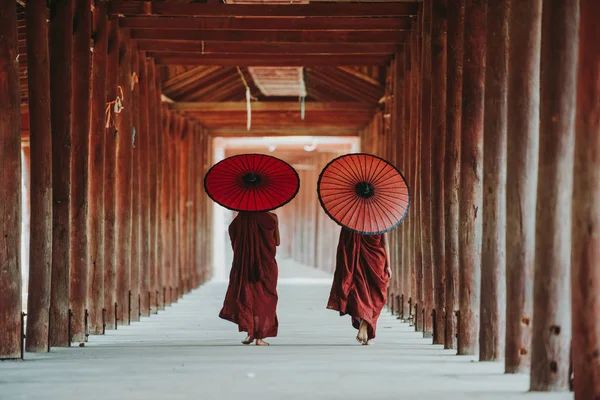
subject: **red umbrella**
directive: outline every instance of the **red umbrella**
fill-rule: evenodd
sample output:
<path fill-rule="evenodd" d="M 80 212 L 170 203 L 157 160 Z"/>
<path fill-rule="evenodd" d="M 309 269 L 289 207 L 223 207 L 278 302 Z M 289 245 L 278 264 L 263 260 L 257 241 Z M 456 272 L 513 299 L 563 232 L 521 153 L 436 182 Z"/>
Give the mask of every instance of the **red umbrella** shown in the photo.
<path fill-rule="evenodd" d="M 286 204 L 292 200 L 298 192 L 300 183 L 298 174 L 294 168 L 287 163 L 275 157 L 261 154 L 242 154 L 227 158 L 214 165 L 206 174 L 204 182 L 205 191 L 212 200 L 224 207 L 234 211 L 249 211 L 260 212 L 273 210 Z"/>
<path fill-rule="evenodd" d="M 318 194 L 321 205 L 329 217 L 341 226 L 361 234 L 372 235 L 387 232 L 399 225 L 406 215 L 409 207 L 410 199 L 409 189 L 406 180 L 396 167 L 379 157 L 369 154 L 360 153 L 344 155 L 333 160 L 321 172 L 318 183 Z"/>

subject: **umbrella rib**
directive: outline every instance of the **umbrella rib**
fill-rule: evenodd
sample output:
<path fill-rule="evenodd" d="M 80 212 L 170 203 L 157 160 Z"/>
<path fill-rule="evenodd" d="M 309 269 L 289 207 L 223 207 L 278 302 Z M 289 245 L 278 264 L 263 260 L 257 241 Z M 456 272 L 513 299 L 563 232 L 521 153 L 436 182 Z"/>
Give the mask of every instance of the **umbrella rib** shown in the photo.
<path fill-rule="evenodd" d="M 358 181 L 353 181 L 351 176 L 348 175 L 346 170 L 339 169 L 341 168 L 336 165 L 332 164 L 331 163 L 327 170 L 330 170 L 331 168 L 335 169 L 329 173 L 332 175 L 334 175 L 345 182 L 346 182 L 351 185 L 355 185 Z M 328 178 L 325 175 L 324 178 Z"/>
<path fill-rule="evenodd" d="M 352 158 L 351 155 L 350 156 L 342 158 L 340 158 L 340 161 L 343 160 L 345 164 L 345 165 L 348 169 L 346 170 L 356 179 L 356 183 L 357 183 L 361 181 L 360 178 L 354 170 L 352 169 L 350 164 L 347 158 Z"/>
<path fill-rule="evenodd" d="M 378 184 L 379 184 L 379 177 L 383 174 L 385 174 L 386 167 L 390 166 L 387 162 L 379 158 L 377 158 L 377 165 L 376 170 L 371 178 L 372 183 L 374 186 Z M 383 163 L 383 167 L 379 168 L 382 163 Z"/>
<path fill-rule="evenodd" d="M 347 203 L 351 203 L 346 209 L 343 215 L 339 218 L 339 222 L 345 225 L 343 221 L 346 216 L 351 211 L 353 211 L 352 217 L 357 209 L 353 206 L 355 206 L 357 202 L 361 200 L 358 196 L 353 196 L 355 200 L 349 199 L 351 200 L 347 200 Z"/>
<path fill-rule="evenodd" d="M 357 157 L 351 156 L 349 157 L 348 157 L 350 161 L 348 161 L 349 165 L 351 161 L 353 167 L 357 168 L 356 175 L 358 178 L 359 182 L 364 181 L 365 181 L 364 177 L 362 173 L 361 165 L 362 165 L 359 161 L 357 165 L 357 160 L 355 159 L 361 156 L 355 156 Z"/>

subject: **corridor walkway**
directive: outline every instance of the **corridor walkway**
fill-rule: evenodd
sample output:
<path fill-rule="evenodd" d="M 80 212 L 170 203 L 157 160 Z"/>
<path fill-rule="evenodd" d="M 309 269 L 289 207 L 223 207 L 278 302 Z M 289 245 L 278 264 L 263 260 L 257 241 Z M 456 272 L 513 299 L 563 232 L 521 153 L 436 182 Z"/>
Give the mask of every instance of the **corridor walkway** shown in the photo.
<path fill-rule="evenodd" d="M 233 324 L 220 320 L 217 316 L 224 295 L 225 283 L 214 281 L 187 295 L 177 303 L 156 315 L 102 336 L 91 337 L 85 348 L 53 349 L 51 354 L 27 355 L 27 362 L 0 362 L 0 400 L 37 399 L 59 400 L 70 399 L 152 400 L 213 399 L 307 400 L 312 399 L 334 400 L 465 399 L 573 399 L 572 394 L 527 394 L 528 375 L 504 376 L 501 363 L 476 363 L 472 357 L 459 357 L 430 344 L 411 328 L 384 312 L 379 324 L 375 346 L 361 346 L 356 343 L 348 317 L 341 318 L 325 308 L 331 278 L 326 274 L 285 261 L 280 263 L 279 309 L 280 337 L 271 339 L 269 348 L 240 345 L 244 335 L 238 332 Z"/>

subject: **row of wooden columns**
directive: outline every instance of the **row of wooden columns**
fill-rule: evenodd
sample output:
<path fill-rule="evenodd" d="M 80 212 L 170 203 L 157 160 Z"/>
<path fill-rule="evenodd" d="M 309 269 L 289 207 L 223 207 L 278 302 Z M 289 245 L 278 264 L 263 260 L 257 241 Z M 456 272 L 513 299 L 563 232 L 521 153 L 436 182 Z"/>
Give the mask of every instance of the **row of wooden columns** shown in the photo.
<path fill-rule="evenodd" d="M 481 361 L 504 359 L 506 373 L 531 372 L 531 391 L 565 390 L 570 384 L 570 354 L 573 361 L 576 399 L 600 397 L 599 321 L 600 317 L 600 245 L 597 240 L 600 227 L 600 49 L 595 42 L 600 36 L 598 25 L 600 9 L 593 1 L 557 0 L 525 2 L 512 1 L 478 2 L 459 0 L 424 0 L 413 26 L 410 44 L 400 48 L 389 71 L 383 120 L 391 119 L 390 126 L 367 127 L 362 135 L 364 150 L 374 152 L 396 163 L 404 172 L 411 188 L 411 206 L 407 220 L 390 237 L 394 275 L 390 287 L 389 306 L 435 342 L 462 355 L 478 355 Z"/>
<path fill-rule="evenodd" d="M 137 49 L 127 30 L 119 29 L 117 18 L 109 21 L 102 1 L 94 9 L 88 0 L 61 0 L 53 2 L 49 11 L 44 0 L 29 0 L 26 5 L 27 25 L 31 167 L 31 220 L 29 282 L 27 313 L 26 350 L 36 352 L 87 340 L 87 334 L 97 334 L 157 312 L 208 279 L 210 268 L 209 203 L 202 187 L 202 178 L 210 162 L 210 136 L 202 127 L 169 111 L 161 103 L 160 80 L 153 60 Z M 20 104 L 17 47 L 17 17 L 14 0 L 1 2 L 0 25 L 0 106 L 3 111 L 0 120 L 0 152 L 2 179 L 0 195 L 2 246 L 0 253 L 0 358 L 18 358 L 21 346 L 21 267 L 19 257 L 21 230 Z"/>

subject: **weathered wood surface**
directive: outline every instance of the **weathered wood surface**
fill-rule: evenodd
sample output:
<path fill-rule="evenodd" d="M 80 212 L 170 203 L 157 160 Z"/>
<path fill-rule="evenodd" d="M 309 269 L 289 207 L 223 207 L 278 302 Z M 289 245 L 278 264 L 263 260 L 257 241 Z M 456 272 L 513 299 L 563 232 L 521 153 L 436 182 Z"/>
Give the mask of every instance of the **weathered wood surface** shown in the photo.
<path fill-rule="evenodd" d="M 162 165 L 162 161 L 164 154 L 162 143 L 163 143 L 162 118 L 161 95 L 162 91 L 160 75 L 155 71 L 155 98 L 154 96 L 155 108 L 154 121 L 156 135 L 155 146 L 157 169 L 157 195 L 155 208 L 156 228 L 156 252 L 157 274 L 157 289 L 159 292 L 158 299 L 159 309 L 163 310 L 165 301 L 164 297 L 164 275 L 165 267 L 163 261 L 164 244 L 162 240 L 161 232 L 163 228 L 161 217 L 161 198 L 163 189 L 162 182 L 162 176 L 163 172 Z"/>
<path fill-rule="evenodd" d="M 506 296 L 506 163 L 507 116 L 508 30 L 510 1 L 505 0 L 488 3 L 485 84 L 484 149 L 483 184 L 483 227 L 481 269 L 481 297 L 480 310 L 479 357 L 480 361 L 492 361 L 502 359 L 504 355 Z"/>
<path fill-rule="evenodd" d="M 575 399 L 579 400 L 600 398 L 600 270 L 600 183 L 600 48 L 597 41 L 600 36 L 600 9 L 595 1 L 583 0 L 580 4 L 579 62 L 575 143 L 574 186 L 573 197 L 573 243 L 571 259 L 571 289 L 572 303 L 571 316 L 573 331 L 572 354 L 573 362 Z"/>
<path fill-rule="evenodd" d="M 132 193 L 131 201 L 132 209 L 131 259 L 130 276 L 131 310 L 129 318 L 130 321 L 139 321 L 140 317 L 140 303 L 141 299 L 140 284 L 140 275 L 142 258 L 141 247 L 141 238 L 145 235 L 141 230 L 141 178 L 143 174 L 141 170 L 142 147 L 140 137 L 140 87 L 139 80 L 140 70 L 139 66 L 138 53 L 135 45 L 133 45 L 131 58 L 132 78 L 132 101 L 131 105 L 132 111 Z"/>
<path fill-rule="evenodd" d="M 93 29 L 94 49 L 92 56 L 92 84 L 90 140 L 89 183 L 89 242 L 90 264 L 88 288 L 89 306 L 89 328 L 90 334 L 101 334 L 103 329 L 104 285 L 105 251 L 104 245 L 105 213 L 104 207 L 105 201 L 104 197 L 105 139 L 107 133 L 105 117 L 108 52 L 108 20 L 105 14 L 105 3 L 101 3 L 94 10 L 94 25 Z"/>
<path fill-rule="evenodd" d="M 21 162 L 20 127 L 21 117 L 19 83 L 18 44 L 16 2 L 5 0 L 0 5 L 0 61 L 0 107 L 2 111 L 0 115 L 0 176 L 2 184 L 0 188 L 0 233 L 3 243 L 0 252 L 0 305 L 0 327 L 0 358 L 20 358 L 21 332 L 21 277 L 20 254 L 21 219 Z"/>
<path fill-rule="evenodd" d="M 168 290 L 172 283 L 172 270 L 173 266 L 172 257 L 172 248 L 171 237 L 172 227 L 170 218 L 171 216 L 171 195 L 170 191 L 171 179 L 171 164 L 169 146 L 169 138 L 171 126 L 171 114 L 165 106 L 162 107 L 162 121 L 163 127 L 161 141 L 161 148 L 163 153 L 162 166 L 162 173 L 161 177 L 162 181 L 161 202 L 160 201 L 161 211 L 161 222 L 162 226 L 161 235 L 161 240 L 163 243 L 163 259 L 164 271 L 163 284 L 165 297 L 164 302 L 166 306 L 172 303 Z"/>
<path fill-rule="evenodd" d="M 537 0 L 532 2 L 512 2 L 509 30 L 511 37 L 518 37 L 522 40 L 512 40 L 509 44 L 509 56 L 507 126 L 507 181 L 506 220 L 506 279 L 507 291 L 505 357 L 505 373 L 529 372 L 531 353 L 531 323 L 533 311 L 533 280 L 535 241 L 535 218 L 536 191 L 538 176 L 539 107 L 540 95 L 540 60 L 542 0 Z"/>
<path fill-rule="evenodd" d="M 465 18 L 464 64 L 462 99 L 460 187 L 459 248 L 459 297 L 460 315 L 458 325 L 458 355 L 473 355 L 478 351 L 480 290 L 481 282 L 482 207 L 484 112 L 484 94 L 486 39 L 486 3 L 466 1 Z"/>
<path fill-rule="evenodd" d="M 50 297 L 52 262 L 52 141 L 50 115 L 50 64 L 48 42 L 47 8 L 45 0 L 29 0 L 26 9 L 27 51 L 30 55 L 27 60 L 28 75 L 30 147 L 31 157 L 30 169 L 31 173 L 30 186 L 36 190 L 30 190 L 31 218 L 30 228 L 29 271 L 27 313 L 26 350 L 30 352 L 42 352 L 48 350 L 48 340 Z"/>
<path fill-rule="evenodd" d="M 150 179 L 152 179 L 150 172 L 150 150 L 149 105 L 149 91 L 148 64 L 144 52 L 138 52 L 139 63 L 139 84 L 140 120 L 138 138 L 141 153 L 140 168 L 141 212 L 140 216 L 142 237 L 141 238 L 140 292 L 141 300 L 141 313 L 145 316 L 150 316 L 150 305 L 151 299 L 149 295 L 150 287 L 150 238 L 149 234 L 150 222 Z"/>
<path fill-rule="evenodd" d="M 403 152 L 403 170 L 406 179 L 410 179 L 410 170 L 411 166 L 410 159 L 410 152 L 412 136 L 411 127 L 411 108 L 412 90 L 411 49 L 407 45 L 405 49 L 404 66 L 405 82 L 403 119 L 404 127 Z M 409 300 L 412 296 L 411 289 L 411 270 L 412 260 L 411 255 L 412 249 L 410 244 L 412 212 L 409 208 L 409 212 L 406 220 L 402 225 L 403 232 L 402 239 L 402 245 L 405 251 L 403 252 L 402 279 L 403 284 L 402 291 L 404 297 L 402 313 L 406 321 L 410 313 Z M 413 208 L 414 186 L 411 190 L 410 208 Z"/>
<path fill-rule="evenodd" d="M 72 80 L 73 66 L 72 54 L 73 46 L 73 0 L 58 0 L 51 3 L 49 34 L 49 41 L 53 44 L 50 48 L 50 83 L 51 109 L 53 194 L 52 269 L 50 318 L 50 346 L 67 346 L 69 342 L 68 333 L 68 323 L 71 245 L 70 197 L 71 187 L 71 128 L 72 106 L 71 97 L 73 84 Z"/>
<path fill-rule="evenodd" d="M 571 340 L 570 272 L 571 252 L 571 229 L 565 228 L 571 226 L 573 180 L 575 112 L 576 108 L 578 42 L 579 0 L 553 0 L 544 2 L 542 13 L 541 82 L 539 154 L 539 176 L 537 189 L 534 284 L 534 301 L 530 387 L 531 391 L 556 391 L 569 389 L 569 360 Z"/>

